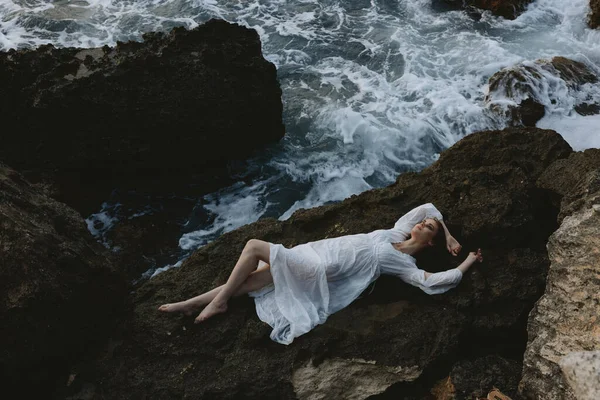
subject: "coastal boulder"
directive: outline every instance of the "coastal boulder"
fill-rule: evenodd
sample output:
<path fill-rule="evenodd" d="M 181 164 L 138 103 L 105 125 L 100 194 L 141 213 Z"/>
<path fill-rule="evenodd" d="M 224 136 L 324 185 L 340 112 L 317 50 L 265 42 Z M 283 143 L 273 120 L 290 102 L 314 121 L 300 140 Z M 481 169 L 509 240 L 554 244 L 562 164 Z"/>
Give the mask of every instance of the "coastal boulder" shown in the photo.
<path fill-rule="evenodd" d="M 11 50 L 0 55 L 0 114 L 3 124 L 0 134 L 0 159 L 24 174 L 28 180 L 46 185 L 52 197 L 69 205 L 86 217 L 95 212 L 103 216 L 101 206 L 104 202 L 118 204 L 119 210 L 111 219 L 90 220 L 91 228 L 104 234 L 98 237 L 114 251 L 111 256 L 131 280 L 139 279 L 143 272 L 163 266 L 180 256 L 178 241 L 182 234 L 182 226 L 199 198 L 233 182 L 235 175 L 244 171 L 245 159 L 283 137 L 281 92 L 275 66 L 262 56 L 260 39 L 256 31 L 220 20 L 212 20 L 192 30 L 176 28 L 169 32 L 144 34 L 142 42 L 118 43 L 115 47 L 89 48 L 56 48 L 48 44 L 33 50 Z"/>
<path fill-rule="evenodd" d="M 520 13 L 524 11 L 527 5 L 533 1 L 531 0 L 440 0 L 443 2 L 454 8 L 474 7 L 483 10 L 489 10 L 495 15 L 510 19 L 515 19 Z"/>
<path fill-rule="evenodd" d="M 595 399 L 581 393 L 600 393 L 599 371 L 591 374 L 591 380 L 585 380 L 585 357 L 581 358 L 581 365 L 575 367 L 572 352 L 600 351 L 600 320 L 597 313 L 600 308 L 600 228 L 600 151 L 594 148 L 582 153 L 576 153 L 567 159 L 573 162 L 572 167 L 558 161 L 539 178 L 547 187 L 562 164 L 566 169 L 566 179 L 560 177 L 564 187 L 555 182 L 553 186 L 557 192 L 569 192 L 564 197 L 561 210 L 562 222 L 559 229 L 549 238 L 548 251 L 551 263 L 544 295 L 537 303 L 530 315 L 527 329 L 529 338 L 523 362 L 523 376 L 519 387 L 524 397 L 533 399 L 542 398 L 550 400 Z M 598 363 L 596 355 L 596 361 L 588 363 L 588 375 Z"/>
<path fill-rule="evenodd" d="M 4 393 L 18 393 L 19 398 L 50 398 L 57 384 L 64 385 L 67 381 L 70 366 L 86 357 L 103 343 L 114 326 L 125 298 L 128 286 L 122 276 L 113 269 L 105 251 L 90 235 L 80 215 L 65 205 L 49 198 L 32 186 L 18 173 L 0 163 L 0 340 L 3 345 L 0 354 L 0 375 Z"/>
<path fill-rule="evenodd" d="M 59 185 L 59 198 L 72 205 L 91 200 L 82 199 L 104 183 L 107 190 L 93 203 L 96 208 L 116 186 L 130 190 L 159 185 L 164 194 L 164 188 L 185 177 L 201 175 L 194 181 L 210 188 L 226 178 L 228 161 L 245 159 L 254 151 L 283 138 L 281 90 L 277 80 L 275 65 L 263 59 L 260 40 L 256 31 L 220 20 L 212 20 L 194 29 L 174 28 L 169 33 L 144 33 L 142 42 L 118 43 L 115 47 L 89 48 L 57 48 L 47 44 L 32 50 L 12 50 L 0 54 L 0 117 L 2 121 L 0 159 L 33 179 L 45 178 Z"/>
<path fill-rule="evenodd" d="M 583 85 L 598 83 L 598 78 L 594 72 L 583 63 L 562 57 L 555 57 L 550 60 L 541 59 L 533 62 L 526 62 L 512 67 L 506 68 L 494 74 L 489 80 L 489 89 L 484 101 L 491 112 L 509 120 L 509 124 L 516 126 L 534 126 L 545 114 L 546 107 L 565 100 L 565 92 L 573 93 L 579 91 Z M 600 112 L 600 105 L 593 102 L 592 98 L 582 98 L 574 105 L 575 111 L 583 115 L 594 114 Z M 565 104 L 565 108 L 572 106 Z"/>
<path fill-rule="evenodd" d="M 590 7 L 591 11 L 590 11 L 588 23 L 591 28 L 596 29 L 600 27 L 600 0 L 590 0 Z"/>
<path fill-rule="evenodd" d="M 566 158 L 573 152 L 560 135 L 549 130 L 515 129 L 471 134 L 443 153 L 436 163 L 419 173 L 405 173 L 390 187 L 365 192 L 339 203 L 296 212 L 286 221 L 263 219 L 225 234 L 197 251 L 179 267 L 165 272 L 138 286 L 132 294 L 132 307 L 116 339 L 120 345 L 80 371 L 71 387 L 84 388 L 91 399 L 110 393 L 111 399 L 140 398 L 255 398 L 278 399 L 350 398 L 425 397 L 435 382 L 451 373 L 453 364 L 464 378 L 486 361 L 470 362 L 473 358 L 498 360 L 498 366 L 477 373 L 487 382 L 516 386 L 515 370 L 520 370 L 520 359 L 527 343 L 526 319 L 536 300 L 543 294 L 548 263 L 545 243 L 557 226 L 558 207 L 536 183 L 545 169 L 557 159 Z M 420 267 L 434 272 L 458 265 L 470 250 L 482 247 L 486 260 L 467 273 L 459 287 L 439 296 L 431 296 L 392 277 L 384 276 L 359 299 L 287 347 L 270 341 L 270 328 L 257 318 L 253 301 L 245 296 L 231 301 L 228 312 L 195 326 L 192 317 L 157 312 L 158 305 L 185 299 L 224 283 L 247 240 L 256 238 L 291 246 L 309 241 L 391 227 L 402 214 L 424 202 L 433 202 L 442 212 L 449 227 L 465 248 L 457 259 L 441 250 L 419 258 Z M 461 379 L 461 393 L 476 393 L 474 380 Z"/>

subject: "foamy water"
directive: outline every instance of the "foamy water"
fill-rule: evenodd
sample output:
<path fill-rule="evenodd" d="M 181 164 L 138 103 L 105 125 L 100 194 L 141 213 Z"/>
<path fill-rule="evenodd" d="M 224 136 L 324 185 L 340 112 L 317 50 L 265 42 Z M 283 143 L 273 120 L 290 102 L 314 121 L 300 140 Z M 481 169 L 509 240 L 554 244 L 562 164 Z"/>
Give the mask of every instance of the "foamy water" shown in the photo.
<path fill-rule="evenodd" d="M 507 122 L 490 113 L 484 101 L 489 76 L 505 67 L 560 55 L 578 60 L 600 73 L 600 31 L 589 30 L 585 23 L 589 0 L 537 0 L 514 22 L 484 14 L 479 21 L 461 11 L 442 12 L 433 8 L 431 0 L 367 1 L 265 0 L 243 1 L 224 0 L 62 1 L 5 1 L 0 4 L 0 48 L 28 47 L 50 42 L 58 46 L 90 47 L 115 44 L 117 40 L 139 40 L 143 32 L 182 26 L 192 28 L 215 16 L 256 29 L 261 37 L 264 55 L 277 66 L 283 94 L 286 136 L 279 145 L 251 162 L 246 180 L 201 198 L 186 225 L 180 243 L 183 255 L 226 232 L 265 216 L 287 219 L 295 210 L 338 201 L 363 191 L 392 183 L 399 173 L 421 169 L 436 160 L 440 152 L 466 135 L 479 130 L 503 128 Z M 543 75 L 536 95 L 546 107 L 546 116 L 538 126 L 558 130 L 575 149 L 600 146 L 600 126 L 598 117 L 580 117 L 572 109 L 583 99 L 600 102 L 599 85 L 587 85 L 579 91 L 568 91 L 551 75 Z M 118 212 L 118 198 L 87 219 L 100 238 L 109 230 Z"/>

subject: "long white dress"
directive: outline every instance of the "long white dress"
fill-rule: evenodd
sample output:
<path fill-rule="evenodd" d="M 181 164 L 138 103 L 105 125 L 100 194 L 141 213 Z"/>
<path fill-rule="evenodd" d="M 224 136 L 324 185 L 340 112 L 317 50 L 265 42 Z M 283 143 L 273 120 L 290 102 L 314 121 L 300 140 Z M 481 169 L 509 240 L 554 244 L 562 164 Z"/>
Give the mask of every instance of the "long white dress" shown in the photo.
<path fill-rule="evenodd" d="M 248 294 L 254 298 L 258 317 L 272 327 L 271 339 L 282 344 L 289 344 L 297 337 L 308 332 L 317 325 L 325 322 L 328 316 L 349 305 L 381 274 L 393 275 L 412 285 L 419 287 L 428 294 L 442 293 L 458 285 L 462 278 L 462 271 L 454 269 L 432 274 L 426 279 L 423 271 L 416 266 L 415 258 L 394 248 L 392 244 L 406 240 L 415 225 L 424 219 L 434 217 L 442 220 L 442 215 L 432 204 L 428 203 L 415 208 L 400 218 L 390 230 L 375 230 L 371 233 L 351 235 L 311 242 L 288 249 L 279 244 L 270 244 L 270 270 L 273 277 L 273 284 Z"/>

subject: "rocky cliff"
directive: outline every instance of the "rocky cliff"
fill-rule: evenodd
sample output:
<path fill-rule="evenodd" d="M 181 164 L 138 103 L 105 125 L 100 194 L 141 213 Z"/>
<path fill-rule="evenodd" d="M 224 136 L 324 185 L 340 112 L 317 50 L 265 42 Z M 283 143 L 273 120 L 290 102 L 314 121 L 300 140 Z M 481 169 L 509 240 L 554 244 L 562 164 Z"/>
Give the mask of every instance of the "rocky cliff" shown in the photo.
<path fill-rule="evenodd" d="M 535 129 L 513 129 L 500 132 L 482 132 L 470 135 L 443 153 L 438 161 L 422 172 L 403 174 L 393 186 L 357 195 L 340 203 L 297 212 L 287 222 L 265 219 L 231 232 L 194 253 L 182 267 L 165 272 L 134 290 L 127 320 L 113 336 L 114 346 L 94 364 L 75 368 L 76 377 L 70 389 L 74 399 L 85 393 L 90 399 L 110 394 L 111 398 L 271 398 L 275 399 L 350 398 L 424 398 L 438 380 L 448 376 L 461 396 L 476 395 L 501 384 L 505 393 L 515 395 L 527 337 L 526 326 L 527 316 L 544 289 L 548 264 L 546 242 L 557 227 L 559 195 L 537 185 L 538 179 L 551 164 L 572 154 L 572 150 L 557 133 Z M 224 282 L 247 239 L 258 238 L 291 246 L 312 240 L 391 227 L 397 218 L 419 203 L 432 201 L 444 214 L 450 228 L 467 250 L 482 247 L 486 257 L 485 263 L 468 273 L 458 288 L 443 295 L 429 296 L 391 277 L 381 277 L 372 291 L 287 347 L 269 341 L 269 327 L 259 321 L 249 297 L 233 300 L 228 313 L 196 326 L 192 317 L 159 314 L 156 307 L 165 302 L 184 299 Z M 460 261 L 441 253 L 419 259 L 421 267 L 434 271 L 451 267 Z"/>
<path fill-rule="evenodd" d="M 116 186 L 129 190 L 159 186 L 161 190 L 176 181 L 200 174 L 195 181 L 211 190 L 227 177 L 227 161 L 244 159 L 254 151 L 283 137 L 281 90 L 277 81 L 275 66 L 263 58 L 259 37 L 256 31 L 222 21 L 212 20 L 190 31 L 178 27 L 167 33 L 150 33 L 143 36 L 143 42 L 118 43 L 115 48 L 55 48 L 48 44 L 33 50 L 11 50 L 0 55 L 0 116 L 2 120 L 0 160 L 36 180 L 46 176 L 60 187 L 56 196 L 78 208 L 85 208 L 91 195 L 103 182 L 109 190 L 92 202 L 96 208 Z"/>

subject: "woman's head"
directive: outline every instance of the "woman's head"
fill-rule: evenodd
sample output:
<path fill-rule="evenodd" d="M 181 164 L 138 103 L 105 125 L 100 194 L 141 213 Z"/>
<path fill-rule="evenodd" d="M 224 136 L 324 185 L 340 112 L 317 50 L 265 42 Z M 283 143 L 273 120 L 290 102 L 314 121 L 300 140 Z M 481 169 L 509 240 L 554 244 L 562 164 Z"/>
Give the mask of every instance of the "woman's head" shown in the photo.
<path fill-rule="evenodd" d="M 437 245 L 445 245 L 445 233 L 440 221 L 436 218 L 427 218 L 415 225 L 411 231 L 411 238 L 424 245 L 432 246 Z"/>

